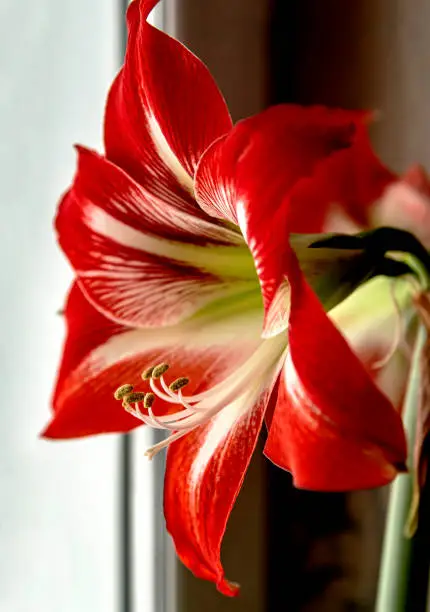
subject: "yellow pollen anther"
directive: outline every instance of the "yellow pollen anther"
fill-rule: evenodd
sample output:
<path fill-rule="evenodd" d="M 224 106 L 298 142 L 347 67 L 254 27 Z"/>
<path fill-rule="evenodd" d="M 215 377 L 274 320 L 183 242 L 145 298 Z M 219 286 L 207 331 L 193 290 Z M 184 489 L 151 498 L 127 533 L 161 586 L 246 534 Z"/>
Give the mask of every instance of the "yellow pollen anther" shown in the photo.
<path fill-rule="evenodd" d="M 142 372 L 141 376 L 143 380 L 147 380 L 151 378 L 154 368 L 154 366 L 148 368 Z"/>
<path fill-rule="evenodd" d="M 115 391 L 114 396 L 116 400 L 120 400 L 122 399 L 133 391 L 134 386 L 129 384 L 125 384 L 121 386 Z"/>
<path fill-rule="evenodd" d="M 169 368 L 169 365 L 166 363 L 161 363 L 153 368 L 152 373 L 152 379 L 157 379 L 161 377 Z"/>
<path fill-rule="evenodd" d="M 151 408 L 153 404 L 155 399 L 155 395 L 152 393 L 147 393 L 145 396 L 144 402 L 144 406 L 146 409 Z"/>
<path fill-rule="evenodd" d="M 189 383 L 189 379 L 185 377 L 180 377 L 174 381 L 169 385 L 169 389 L 174 392 L 175 392 L 184 387 Z"/>
<path fill-rule="evenodd" d="M 128 405 L 128 404 L 132 403 L 141 402 L 145 400 L 146 394 L 143 392 L 131 392 L 124 397 L 124 404 Z"/>

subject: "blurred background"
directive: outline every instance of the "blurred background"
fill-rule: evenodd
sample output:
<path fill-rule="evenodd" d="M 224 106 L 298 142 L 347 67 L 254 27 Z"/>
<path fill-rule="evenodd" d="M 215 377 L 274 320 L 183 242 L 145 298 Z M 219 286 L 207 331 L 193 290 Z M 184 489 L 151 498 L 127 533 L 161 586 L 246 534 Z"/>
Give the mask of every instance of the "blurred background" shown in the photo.
<path fill-rule="evenodd" d="M 223 549 L 227 573 L 243 585 L 240 599 L 230 601 L 177 565 L 169 542 L 164 533 L 161 507 L 163 458 L 148 464 L 142 454 L 151 434 L 144 431 L 127 438 L 111 437 L 56 443 L 40 440 L 38 434 L 49 418 L 49 401 L 64 332 L 60 311 L 72 274 L 55 244 L 52 221 L 58 199 L 73 177 L 75 156 L 72 146 L 76 141 L 101 150 L 102 116 L 107 89 L 120 64 L 124 46 L 124 0 L 42 0 L 38 2 L 3 0 L 0 6 L 0 153 L 2 279 L 1 354 L 3 397 L 0 455 L 0 612 L 209 612 L 220 610 L 241 612 L 326 611 L 373 611 L 385 508 L 386 491 L 362 492 L 351 495 L 325 495 L 294 491 L 289 476 L 275 469 L 257 452 L 229 526 Z M 401 172 L 414 160 L 430 167 L 430 115 L 429 45 L 430 3 L 425 0 L 329 0 L 325 2 L 272 0 L 163 0 L 154 18 L 156 23 L 185 42 L 210 68 L 226 98 L 235 119 L 254 113 L 271 104 L 286 101 L 379 109 L 382 115 L 372 134 L 377 151 L 392 168 Z"/>

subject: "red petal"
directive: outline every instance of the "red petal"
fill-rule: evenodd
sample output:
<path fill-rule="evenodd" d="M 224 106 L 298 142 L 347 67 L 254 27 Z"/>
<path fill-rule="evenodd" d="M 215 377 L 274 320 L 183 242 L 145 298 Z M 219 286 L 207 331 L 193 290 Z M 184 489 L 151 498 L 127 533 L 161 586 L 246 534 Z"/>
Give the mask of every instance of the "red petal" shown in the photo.
<path fill-rule="evenodd" d="M 54 416 L 44 433 L 45 437 L 60 438 L 84 436 L 98 433 L 126 431 L 139 425 L 140 421 L 128 414 L 112 396 L 117 387 L 126 383 L 137 384 L 139 390 L 146 390 L 140 375 L 147 367 L 164 361 L 171 364 L 167 377 L 168 382 L 186 374 L 191 379 L 186 391 L 192 393 L 202 391 L 230 374 L 252 354 L 261 343 L 259 335 L 262 320 L 256 315 L 250 315 L 242 324 L 239 316 L 223 319 L 222 312 L 212 321 L 201 317 L 197 322 L 190 321 L 179 326 L 153 330 L 140 330 L 117 325 L 94 309 L 85 298 L 76 283 L 70 292 L 65 311 L 67 326 L 67 336 L 53 400 Z M 173 406 L 157 399 L 154 409 L 157 415 L 172 411 Z"/>
<path fill-rule="evenodd" d="M 367 115 L 363 112 L 332 110 L 321 107 L 302 107 L 287 105 L 272 108 L 252 118 L 242 122 L 208 149 L 200 162 L 196 176 L 196 194 L 201 205 L 209 214 L 238 222 L 253 254 L 262 287 L 267 312 L 285 275 L 284 264 L 288 247 L 288 234 L 296 230 L 310 232 L 321 229 L 321 224 L 334 198 L 342 205 L 357 209 L 361 201 L 380 191 L 387 179 L 387 174 L 372 154 L 362 124 Z"/>
<path fill-rule="evenodd" d="M 295 403 L 293 398 L 286 390 L 286 382 L 281 381 L 277 404 L 264 453 L 277 466 L 292 472 L 295 487 L 311 490 L 328 491 L 342 491 L 364 489 L 385 485 L 392 481 L 397 473 L 397 468 L 387 461 L 383 453 L 376 446 L 347 434 L 336 426 L 329 425 L 324 418 L 312 414 L 313 406 L 303 399 L 299 405 Z"/>
<path fill-rule="evenodd" d="M 138 421 L 124 410 L 119 403 L 113 399 L 114 390 L 128 379 L 133 381 L 144 367 L 127 360 L 109 367 L 91 360 L 91 353 L 98 347 L 105 345 L 112 337 L 119 337 L 129 330 L 107 319 L 91 306 L 75 283 L 70 291 L 65 308 L 65 314 L 67 325 L 67 335 L 53 399 L 54 416 L 43 433 L 47 438 L 64 438 L 85 436 L 99 433 L 127 431 L 139 425 Z"/>
<path fill-rule="evenodd" d="M 296 486 L 318 490 L 347 490 L 380 486 L 392 480 L 399 469 L 403 469 L 406 458 L 406 443 L 401 418 L 387 398 L 377 388 L 359 360 L 326 315 L 317 299 L 297 270 L 293 284 L 289 336 L 289 353 L 281 382 L 278 401 L 273 417 L 265 452 L 272 461 L 292 472 Z"/>
<path fill-rule="evenodd" d="M 289 221 L 292 233 L 312 233 L 338 231 L 337 227 L 331 227 L 332 214 L 341 213 L 350 223 L 360 227 L 369 226 L 369 210 L 388 185 L 396 179 L 395 175 L 386 168 L 377 157 L 372 149 L 366 126 L 356 122 L 356 130 L 350 146 L 329 157 L 324 164 L 320 164 L 311 180 L 300 182 L 291 194 L 291 216 Z M 308 214 L 312 209 L 312 215 Z"/>
<path fill-rule="evenodd" d="M 215 274 L 195 266 L 205 255 L 208 261 L 208 246 L 240 242 L 240 237 L 232 231 L 215 226 L 211 223 L 182 212 L 156 200 L 116 166 L 91 151 L 80 148 L 78 169 L 73 186 L 60 205 L 56 224 L 60 243 L 78 274 L 82 287 L 91 301 L 107 316 L 125 325 L 148 327 L 175 323 L 193 313 L 216 297 L 222 297 L 242 287 L 236 278 L 227 281 Z M 224 247 L 232 257 L 240 247 Z M 180 241 L 186 243 L 183 248 Z"/>
<path fill-rule="evenodd" d="M 154 2 L 134 1 L 128 10 L 129 39 L 124 67 L 114 84 L 110 93 L 106 112 L 105 135 L 107 157 L 126 170 L 151 191 L 158 194 L 167 187 L 184 206 L 190 208 L 194 204 L 180 184 L 192 191 L 192 177 L 199 158 L 213 140 L 230 129 L 231 120 L 225 103 L 206 67 L 181 44 L 147 23 L 146 19 Z M 171 151 L 166 155 L 166 148 L 160 147 L 160 137 Z"/>
<path fill-rule="evenodd" d="M 166 201 L 155 196 L 138 184 L 117 166 L 95 152 L 78 145 L 78 165 L 73 187 L 75 196 L 97 204 L 116 219 L 136 230 L 172 240 L 201 245 L 219 245 L 244 244 L 239 234 L 222 226 L 200 211 L 185 212 Z"/>
<path fill-rule="evenodd" d="M 233 405 L 226 407 L 212 421 L 171 445 L 168 451 L 165 481 L 165 513 L 167 528 L 173 538 L 177 553 L 185 565 L 198 577 L 213 581 L 222 593 L 232 596 L 238 594 L 238 587 L 226 580 L 220 558 L 221 544 L 228 518 L 240 489 L 257 441 L 270 391 L 265 389 L 252 409 L 238 417 Z"/>

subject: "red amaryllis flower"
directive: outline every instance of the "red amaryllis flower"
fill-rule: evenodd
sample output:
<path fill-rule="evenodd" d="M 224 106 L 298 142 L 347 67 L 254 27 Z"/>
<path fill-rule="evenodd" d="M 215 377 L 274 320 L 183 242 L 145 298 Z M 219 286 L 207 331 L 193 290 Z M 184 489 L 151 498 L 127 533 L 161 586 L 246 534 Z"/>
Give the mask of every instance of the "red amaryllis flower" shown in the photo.
<path fill-rule="evenodd" d="M 129 37 L 125 63 L 111 89 L 106 108 L 104 156 L 78 146 L 78 167 L 74 182 L 60 204 L 56 225 L 61 245 L 77 274 L 65 308 L 68 333 L 54 396 L 54 415 L 43 435 L 61 438 L 130 430 L 143 422 L 170 431 L 168 439 L 149 451 L 149 455 L 168 445 L 165 485 L 165 516 L 180 559 L 198 576 L 214 581 L 221 592 L 234 595 L 238 587 L 225 579 L 219 552 L 228 517 L 239 491 L 265 417 L 270 430 L 265 453 L 273 461 L 292 472 L 296 486 L 325 490 L 341 490 L 377 486 L 389 482 L 404 465 L 406 450 L 402 422 L 393 404 L 374 382 L 368 358 L 353 350 L 360 334 L 343 337 L 336 325 L 348 327 L 350 307 L 342 301 L 331 321 L 318 298 L 334 306 L 372 271 L 363 253 L 309 248 L 312 238 L 296 234 L 322 231 L 335 203 L 356 225 L 368 223 L 368 203 L 376 200 L 392 177 L 372 153 L 366 133 L 366 113 L 290 106 L 277 106 L 233 127 L 225 104 L 205 66 L 179 43 L 149 25 L 146 19 L 156 0 L 134 0 L 128 11 Z M 125 403 L 126 411 L 112 398 L 116 389 L 125 382 L 134 384 L 144 371 L 142 390 L 134 391 L 130 385 L 117 394 Z"/>

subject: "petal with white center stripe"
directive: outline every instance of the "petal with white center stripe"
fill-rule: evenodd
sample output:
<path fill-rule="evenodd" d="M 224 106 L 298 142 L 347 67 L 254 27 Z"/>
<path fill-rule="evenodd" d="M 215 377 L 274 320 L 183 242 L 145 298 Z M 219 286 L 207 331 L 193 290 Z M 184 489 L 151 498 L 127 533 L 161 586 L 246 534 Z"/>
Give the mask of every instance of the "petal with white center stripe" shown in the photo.
<path fill-rule="evenodd" d="M 148 14 L 156 3 L 143 0 L 135 0 L 128 9 L 129 35 L 125 63 L 110 92 L 106 111 L 105 128 L 105 140 L 107 156 L 127 171 L 150 191 L 159 195 L 167 189 L 178 205 L 189 210 L 198 208 L 190 196 L 193 192 L 193 174 L 199 158 L 212 141 L 230 129 L 232 124 L 226 105 L 216 85 L 205 65 L 180 43 L 147 23 Z"/>
<path fill-rule="evenodd" d="M 191 379 L 187 389 L 191 393 L 198 393 L 221 381 L 242 365 L 257 349 L 263 342 L 260 337 L 262 314 L 261 304 L 250 305 L 247 301 L 224 305 L 180 325 L 162 329 L 142 330 L 115 324 L 92 307 L 76 284 L 71 290 L 65 310 L 67 335 L 53 400 L 54 416 L 43 434 L 47 437 L 56 438 L 79 437 L 98 433 L 128 431 L 142 422 L 126 413 L 119 403 L 113 399 L 114 390 L 124 383 L 136 385 L 137 390 L 148 391 L 139 374 L 148 367 L 161 362 L 168 362 L 171 367 L 166 375 L 168 382 L 186 374 Z M 153 409 L 160 415 L 173 410 L 173 406 L 157 399 Z"/>
<path fill-rule="evenodd" d="M 177 553 L 181 560 L 196 576 L 212 581 L 223 594 L 234 596 L 238 594 L 238 585 L 226 580 L 220 558 L 221 544 L 229 516 L 241 487 L 258 438 L 264 416 L 278 373 L 280 353 L 278 349 L 278 362 L 265 372 L 263 363 L 252 384 L 239 397 L 224 408 L 206 424 L 196 429 L 185 437 L 171 444 L 168 451 L 164 495 L 164 505 L 167 528 L 173 538 Z"/>
<path fill-rule="evenodd" d="M 258 288 L 252 258 L 241 238 L 234 232 L 179 211 L 169 211 L 169 206 L 152 200 L 142 188 L 116 166 L 90 151 L 80 149 L 78 171 L 72 188 L 64 197 L 59 209 L 56 225 L 60 243 L 76 271 L 82 288 L 94 305 L 109 317 L 122 324 L 145 327 L 173 324 L 191 315 L 211 302 Z"/>

